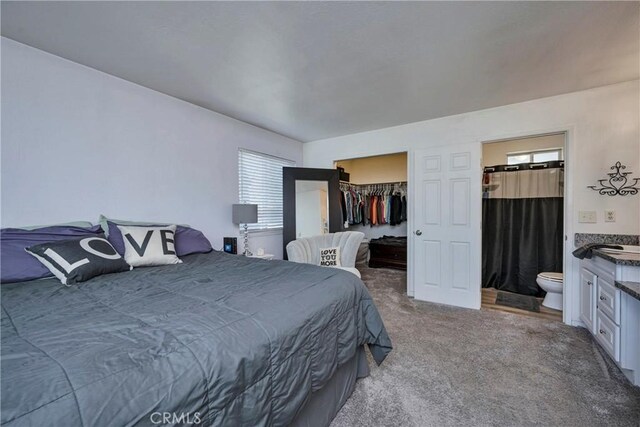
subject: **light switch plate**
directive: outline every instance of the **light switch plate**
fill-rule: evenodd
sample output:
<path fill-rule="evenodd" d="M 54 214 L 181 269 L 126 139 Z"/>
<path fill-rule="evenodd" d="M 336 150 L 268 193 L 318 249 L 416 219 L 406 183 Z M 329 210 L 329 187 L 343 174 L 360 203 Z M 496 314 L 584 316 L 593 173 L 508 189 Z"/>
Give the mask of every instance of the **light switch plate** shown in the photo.
<path fill-rule="evenodd" d="M 597 223 L 597 216 L 595 211 L 579 211 L 579 215 L 578 222 L 581 223 Z"/>
<path fill-rule="evenodd" d="M 616 220 L 616 212 L 613 210 L 606 210 L 605 213 L 604 218 L 605 216 L 605 222 L 615 222 Z"/>

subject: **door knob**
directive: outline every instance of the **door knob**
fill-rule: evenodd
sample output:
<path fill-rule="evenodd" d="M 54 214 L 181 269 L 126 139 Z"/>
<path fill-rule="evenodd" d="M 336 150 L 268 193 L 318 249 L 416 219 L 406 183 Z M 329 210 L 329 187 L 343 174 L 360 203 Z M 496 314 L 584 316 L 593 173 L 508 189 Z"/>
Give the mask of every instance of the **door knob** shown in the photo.
<path fill-rule="evenodd" d="M 422 235 L 422 231 L 420 230 L 416 230 L 415 233 L 417 236 L 421 236 Z"/>

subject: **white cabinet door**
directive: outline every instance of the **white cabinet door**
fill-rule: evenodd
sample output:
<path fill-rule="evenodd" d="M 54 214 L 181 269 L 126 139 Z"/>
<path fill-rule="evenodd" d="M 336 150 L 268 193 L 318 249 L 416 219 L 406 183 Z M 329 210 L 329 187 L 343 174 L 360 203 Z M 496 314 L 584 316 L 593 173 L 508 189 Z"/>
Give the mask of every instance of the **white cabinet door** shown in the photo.
<path fill-rule="evenodd" d="M 479 309 L 481 301 L 481 175 L 480 158 L 481 144 L 453 145 L 415 151 L 412 179 L 413 193 L 414 230 L 409 231 L 414 242 L 413 258 L 413 271 L 414 295 L 416 299 L 457 306 Z"/>
<path fill-rule="evenodd" d="M 581 268 L 580 277 L 580 318 L 590 332 L 595 334 L 596 330 L 595 328 L 596 324 L 595 320 L 596 310 L 595 295 L 596 297 L 597 276 L 593 273 L 585 268 Z"/>

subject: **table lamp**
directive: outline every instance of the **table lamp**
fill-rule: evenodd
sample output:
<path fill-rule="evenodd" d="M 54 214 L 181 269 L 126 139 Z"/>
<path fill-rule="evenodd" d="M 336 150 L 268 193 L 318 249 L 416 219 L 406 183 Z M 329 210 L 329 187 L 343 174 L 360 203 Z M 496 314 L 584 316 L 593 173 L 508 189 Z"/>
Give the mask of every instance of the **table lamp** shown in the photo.
<path fill-rule="evenodd" d="M 248 244 L 248 224 L 258 223 L 258 205 L 254 204 L 232 204 L 232 219 L 234 224 L 243 225 L 244 243 L 244 256 L 250 256 L 253 254 L 249 251 Z"/>

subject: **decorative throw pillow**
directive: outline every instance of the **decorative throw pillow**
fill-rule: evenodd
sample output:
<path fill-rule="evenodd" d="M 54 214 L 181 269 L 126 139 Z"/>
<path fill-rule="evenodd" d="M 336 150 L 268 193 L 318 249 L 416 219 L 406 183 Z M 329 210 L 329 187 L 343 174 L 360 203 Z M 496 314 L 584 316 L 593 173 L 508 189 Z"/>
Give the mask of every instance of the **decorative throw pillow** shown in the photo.
<path fill-rule="evenodd" d="M 209 241 L 202 232 L 196 229 L 185 226 L 177 225 L 175 237 L 175 251 L 177 256 L 180 257 L 196 253 L 210 253 L 213 249 Z M 120 225 L 107 220 L 107 226 L 109 231 L 107 238 L 117 252 L 124 256 L 125 252 L 125 243 L 122 234 L 118 227 Z M 134 226 L 149 227 L 164 227 L 169 226 L 166 224 L 156 224 L 152 225 L 146 224 L 137 224 Z"/>
<path fill-rule="evenodd" d="M 340 247 L 332 247 L 328 248 L 320 248 L 320 266 L 341 267 L 340 256 Z"/>
<path fill-rule="evenodd" d="M 98 223 L 101 227 L 107 238 L 111 237 L 110 236 L 110 229 L 108 223 L 109 222 L 113 223 L 117 225 L 130 226 L 154 226 L 156 227 L 173 225 L 171 222 L 154 221 L 156 222 L 141 221 L 121 220 L 112 218 L 108 218 L 101 214 L 99 217 Z M 189 225 L 185 224 L 178 224 L 178 227 L 190 227 Z M 116 246 L 116 250 L 118 249 Z"/>
<path fill-rule="evenodd" d="M 68 285 L 89 280 L 94 277 L 104 274 L 127 271 L 131 268 L 101 234 L 100 237 L 90 237 L 38 244 L 24 249 L 36 258 L 52 272 L 63 284 Z"/>
<path fill-rule="evenodd" d="M 175 245 L 176 224 L 164 227 L 132 226 L 118 226 L 123 238 L 125 247 L 125 261 L 133 267 L 162 265 L 171 264 L 177 264 L 182 262 L 176 254 Z"/>

